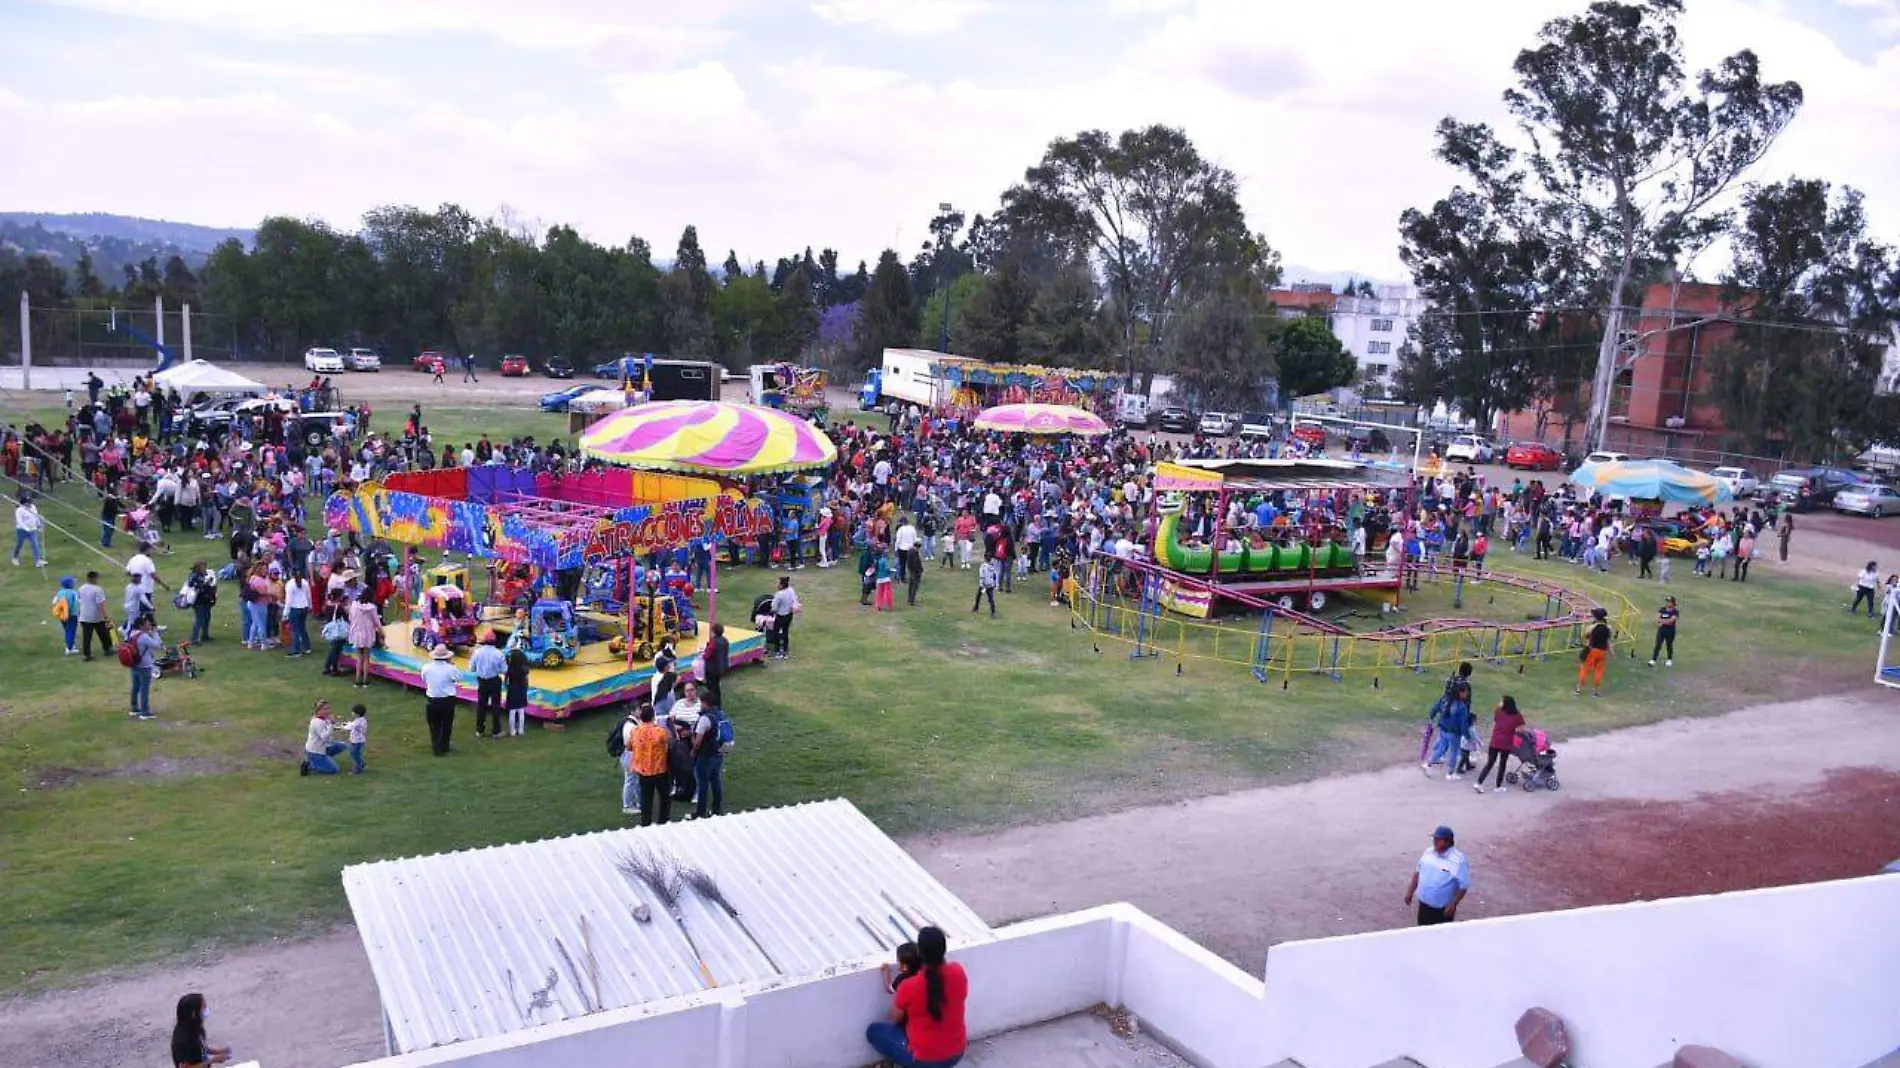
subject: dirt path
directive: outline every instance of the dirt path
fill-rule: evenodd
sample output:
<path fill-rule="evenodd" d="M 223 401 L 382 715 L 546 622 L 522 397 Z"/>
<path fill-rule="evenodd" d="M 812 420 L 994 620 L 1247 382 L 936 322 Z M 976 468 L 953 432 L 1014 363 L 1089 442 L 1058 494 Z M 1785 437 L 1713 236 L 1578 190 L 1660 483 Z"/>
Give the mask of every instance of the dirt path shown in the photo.
<path fill-rule="evenodd" d="M 1821 823 L 1808 827 L 1809 842 L 1828 853 L 1831 819 L 1843 825 L 1865 822 L 1866 810 L 1806 803 L 1841 768 L 1900 768 L 1900 696 L 1882 691 L 1845 694 L 1746 709 L 1720 717 L 1666 722 L 1587 738 L 1560 747 L 1561 793 L 1474 794 L 1469 784 L 1424 779 L 1415 765 L 977 836 L 944 836 L 906 843 L 924 865 L 992 924 L 1127 900 L 1250 970 L 1259 969 L 1272 943 L 1400 926 L 1409 920 L 1400 900 L 1412 861 L 1439 822 L 1452 825 L 1473 862 L 1475 886 L 1464 913 L 1474 917 L 1629 898 L 1622 884 L 1576 885 L 1543 858 L 1575 847 L 1574 828 L 1597 818 L 1604 803 L 1669 802 L 1666 813 L 1699 796 L 1739 792 L 1767 806 L 1794 798 Z M 1810 879 L 1869 872 L 1900 855 L 1900 811 L 1837 872 L 1811 867 Z M 1900 777 L 1890 777 L 1870 802 L 1900 796 Z M 1733 880 L 1714 880 L 1689 892 L 1737 888 Z"/>
<path fill-rule="evenodd" d="M 905 843 L 921 862 L 993 924 L 1122 900 L 1136 904 L 1252 971 L 1275 941 L 1401 926 L 1410 919 L 1399 901 L 1412 860 L 1437 822 L 1453 824 L 1472 859 L 1477 884 L 1464 914 L 1472 917 L 1863 873 L 1900 855 L 1900 773 L 1900 696 L 1883 691 L 1849 693 L 1615 732 L 1564 745 L 1559 758 L 1562 793 L 1475 794 L 1466 782 L 1426 780 L 1414 765 L 983 835 L 922 838 Z M 345 927 L 311 941 L 262 946 L 203 962 L 170 966 L 27 1000 L 0 1003 L 0 1064 L 22 1068 L 105 1068 L 160 1059 L 174 1003 L 184 991 L 202 990 L 214 1007 L 215 1035 L 268 1068 L 333 1068 L 379 1055 L 383 1050 L 373 981 L 354 929 Z"/>

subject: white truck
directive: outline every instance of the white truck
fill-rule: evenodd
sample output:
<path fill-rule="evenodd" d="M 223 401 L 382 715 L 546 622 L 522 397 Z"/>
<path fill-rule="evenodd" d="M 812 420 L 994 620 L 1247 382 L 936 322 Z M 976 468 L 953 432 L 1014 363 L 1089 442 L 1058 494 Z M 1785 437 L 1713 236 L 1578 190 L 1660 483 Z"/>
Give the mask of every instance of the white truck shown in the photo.
<path fill-rule="evenodd" d="M 942 376 L 942 368 L 950 364 L 976 362 L 964 357 L 958 357 L 926 349 L 888 349 L 884 349 L 879 385 L 879 404 L 895 399 L 928 408 L 934 408 L 947 403 L 956 388 Z"/>

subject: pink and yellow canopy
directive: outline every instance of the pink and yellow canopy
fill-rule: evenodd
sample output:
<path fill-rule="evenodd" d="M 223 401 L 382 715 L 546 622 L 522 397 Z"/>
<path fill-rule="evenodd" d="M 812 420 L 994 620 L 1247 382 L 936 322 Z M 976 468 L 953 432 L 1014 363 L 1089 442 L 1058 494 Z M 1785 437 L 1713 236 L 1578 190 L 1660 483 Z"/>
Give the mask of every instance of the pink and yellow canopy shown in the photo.
<path fill-rule="evenodd" d="M 1068 435 L 1095 436 L 1108 433 L 1110 428 L 1101 418 L 1083 409 L 1071 406 L 1034 403 L 1018 403 L 995 406 L 980 413 L 974 423 L 976 429 L 1042 435 Z"/>
<path fill-rule="evenodd" d="M 739 476 L 822 468 L 836 460 L 836 448 L 825 435 L 803 419 L 780 410 L 725 402 L 678 401 L 644 404 L 613 413 L 590 425 L 579 438 L 582 454 L 637 469 L 681 471 Z"/>

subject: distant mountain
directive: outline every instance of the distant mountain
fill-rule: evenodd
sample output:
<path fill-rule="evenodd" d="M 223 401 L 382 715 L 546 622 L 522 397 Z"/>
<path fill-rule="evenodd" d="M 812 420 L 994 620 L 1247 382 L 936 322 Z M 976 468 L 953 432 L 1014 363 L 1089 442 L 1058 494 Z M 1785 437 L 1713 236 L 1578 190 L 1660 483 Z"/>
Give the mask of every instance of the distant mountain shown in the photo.
<path fill-rule="evenodd" d="M 96 275 L 110 285 L 117 285 L 127 265 L 136 265 L 149 258 L 157 260 L 161 268 L 172 256 L 179 256 L 195 271 L 218 244 L 233 237 L 248 244 L 252 239 L 252 231 L 97 213 L 67 215 L 29 212 L 0 212 L 0 248 L 10 249 L 22 256 L 43 255 L 68 271 L 73 270 L 82 251 L 90 250 Z"/>

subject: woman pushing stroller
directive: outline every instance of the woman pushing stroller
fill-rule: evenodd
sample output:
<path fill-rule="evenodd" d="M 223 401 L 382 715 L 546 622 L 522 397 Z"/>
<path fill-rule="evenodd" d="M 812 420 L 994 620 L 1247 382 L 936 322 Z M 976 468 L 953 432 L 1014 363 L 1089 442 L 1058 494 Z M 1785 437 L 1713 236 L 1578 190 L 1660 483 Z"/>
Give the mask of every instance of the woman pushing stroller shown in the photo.
<path fill-rule="evenodd" d="M 1504 695 L 1495 710 L 1486 763 L 1478 775 L 1473 790 L 1482 794 L 1485 780 L 1495 765 L 1497 772 L 1493 793 L 1502 793 L 1506 790 L 1507 766 L 1513 756 L 1518 760 L 1518 770 L 1508 774 L 1508 782 L 1522 782 L 1524 789 L 1557 790 L 1555 767 L 1556 751 L 1550 747 L 1546 733 L 1527 724 L 1511 695 Z"/>
<path fill-rule="evenodd" d="M 1519 711 L 1513 695 L 1504 695 L 1494 711 L 1494 718 L 1488 745 L 1488 758 L 1477 776 L 1474 791 L 1483 793 L 1485 780 L 1495 764 L 1497 774 L 1494 792 L 1503 794 L 1508 761 L 1518 750 L 1520 732 L 1525 730 L 1525 719 Z"/>

